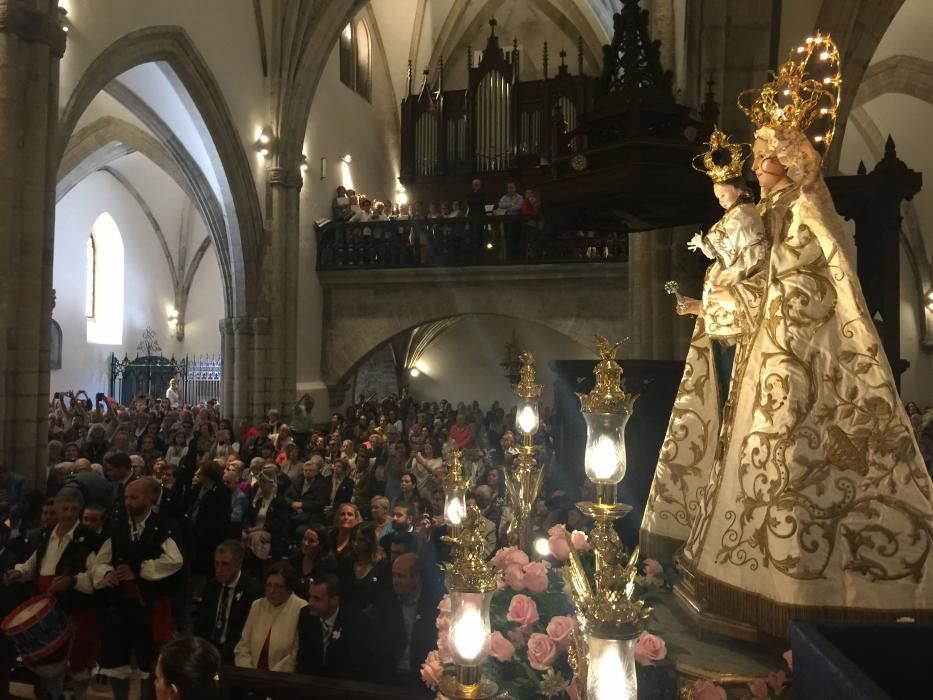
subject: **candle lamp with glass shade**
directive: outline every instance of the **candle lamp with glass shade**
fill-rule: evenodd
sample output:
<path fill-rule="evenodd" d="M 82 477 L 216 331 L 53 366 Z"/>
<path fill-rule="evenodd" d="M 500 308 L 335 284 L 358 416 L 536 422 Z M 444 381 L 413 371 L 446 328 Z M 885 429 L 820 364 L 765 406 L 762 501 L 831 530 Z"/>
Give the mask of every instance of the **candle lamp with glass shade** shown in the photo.
<path fill-rule="evenodd" d="M 480 512 L 475 505 L 469 507 L 460 526 L 458 535 L 445 537 L 452 547 L 451 561 L 443 566 L 451 607 L 448 647 L 456 669 L 454 675 L 445 674 L 439 684 L 440 692 L 447 698 L 481 700 L 493 697 L 498 691 L 497 685 L 480 673 L 480 666 L 488 657 L 491 632 L 490 606 L 493 595 L 497 591 L 496 568 L 485 560 L 485 536 L 479 531 Z"/>
<path fill-rule="evenodd" d="M 574 641 L 572 659 L 578 676 L 586 679 L 586 699 L 595 700 L 636 700 L 637 686 L 634 648 L 644 620 L 651 612 L 642 601 L 632 598 L 638 558 L 637 549 L 627 558 L 613 525 L 614 521 L 631 510 L 630 506 L 617 502 L 617 489 L 625 474 L 626 466 L 624 431 L 637 397 L 626 394 L 621 385 L 622 369 L 615 359 L 616 351 L 624 340 L 612 345 L 603 337 L 597 335 L 597 347 L 600 359 L 595 368 L 596 386 L 589 394 L 580 395 L 581 409 L 587 425 L 585 468 L 588 478 L 597 485 L 597 501 L 577 503 L 581 511 L 595 521 L 591 537 L 596 563 L 592 584 L 569 538 L 571 553 L 564 573 L 577 608 L 581 634 Z"/>
<path fill-rule="evenodd" d="M 445 499 L 443 512 L 446 523 L 450 529 L 451 535 L 455 537 L 459 534 L 467 515 L 466 500 L 469 481 L 463 473 L 462 454 L 460 450 L 454 450 L 451 455 L 451 462 L 448 472 L 443 481 Z"/>
<path fill-rule="evenodd" d="M 543 469 L 536 462 L 534 458 L 533 438 L 539 427 L 539 410 L 538 405 L 542 390 L 542 386 L 536 382 L 534 359 L 530 352 L 524 351 L 519 356 L 522 364 L 519 381 L 514 390 L 518 403 L 515 424 L 521 439 L 517 454 L 511 468 L 506 471 L 506 482 L 512 504 L 513 518 L 509 525 L 508 534 L 510 545 L 517 546 L 527 552 L 531 552 L 531 539 L 530 516 L 533 505 L 539 494 L 543 478 Z"/>

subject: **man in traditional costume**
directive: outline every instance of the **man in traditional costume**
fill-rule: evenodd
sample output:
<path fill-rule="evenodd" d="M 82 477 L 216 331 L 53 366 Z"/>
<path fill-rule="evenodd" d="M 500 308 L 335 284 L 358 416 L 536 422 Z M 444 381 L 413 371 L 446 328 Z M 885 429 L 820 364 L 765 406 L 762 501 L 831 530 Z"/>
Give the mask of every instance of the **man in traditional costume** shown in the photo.
<path fill-rule="evenodd" d="M 84 498 L 79 490 L 66 486 L 56 494 L 55 501 L 57 524 L 41 530 L 35 551 L 27 561 L 17 565 L 4 576 L 7 585 L 16 581 L 35 582 L 35 592 L 55 596 L 57 602 L 68 615 L 74 630 L 74 636 L 67 659 L 61 672 L 39 672 L 38 694 L 45 700 L 57 700 L 63 696 L 65 675 L 71 676 L 74 696 L 79 700 L 83 700 L 86 696 L 91 674 L 97 661 L 96 611 L 94 605 L 92 576 L 101 537 L 79 521 Z"/>
<path fill-rule="evenodd" d="M 838 49 L 828 37 L 816 36 L 796 51 L 750 105 L 739 104 L 757 127 L 753 168 L 763 190 L 759 209 L 772 243 L 765 298 L 759 316 L 737 353 L 727 401 L 720 414 L 711 388 L 714 366 L 696 342 L 691 349 L 642 525 L 642 545 L 650 556 L 684 542 L 679 558 L 684 580 L 674 591 L 685 607 L 717 630 L 750 639 L 760 636 L 787 637 L 789 620 L 802 617 L 893 619 L 901 616 L 928 617 L 933 613 L 933 489 L 857 279 L 841 245 L 844 231 L 820 172 L 821 158 L 803 131 L 819 126 L 814 142 L 827 148 L 832 138 L 841 81 Z"/>
<path fill-rule="evenodd" d="M 152 509 L 160 494 L 160 485 L 152 477 L 144 477 L 126 484 L 124 495 L 125 512 L 114 519 L 111 536 L 100 548 L 94 578 L 96 588 L 116 588 L 113 608 L 109 610 L 102 640 L 101 673 L 109 677 L 115 700 L 129 700 L 129 681 L 134 674 L 133 665 L 141 679 L 140 697 L 144 700 L 154 699 L 152 675 L 159 648 L 172 637 L 172 604 L 178 574 L 183 564 L 183 558 L 170 526 L 162 515 Z"/>

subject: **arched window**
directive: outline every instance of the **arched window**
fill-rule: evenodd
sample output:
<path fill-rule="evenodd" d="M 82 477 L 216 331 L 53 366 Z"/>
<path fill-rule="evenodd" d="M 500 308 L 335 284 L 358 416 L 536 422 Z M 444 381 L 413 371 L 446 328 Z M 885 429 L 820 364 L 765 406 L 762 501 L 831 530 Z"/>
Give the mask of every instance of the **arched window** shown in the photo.
<path fill-rule="evenodd" d="M 124 283 L 124 248 L 121 234 L 113 218 L 105 212 L 95 220 L 87 244 L 86 291 L 87 343 L 117 345 L 123 343 Z"/>
<path fill-rule="evenodd" d="M 371 44 L 370 33 L 364 20 L 360 19 L 346 25 L 340 35 L 339 42 L 340 78 L 343 83 L 366 99 L 371 101 L 371 87 L 372 83 L 371 74 Z"/>
<path fill-rule="evenodd" d="M 354 34 L 354 39 L 356 47 L 356 91 L 367 100 L 371 100 L 371 47 L 369 31 L 364 21 L 361 19 L 356 22 L 356 30 Z"/>

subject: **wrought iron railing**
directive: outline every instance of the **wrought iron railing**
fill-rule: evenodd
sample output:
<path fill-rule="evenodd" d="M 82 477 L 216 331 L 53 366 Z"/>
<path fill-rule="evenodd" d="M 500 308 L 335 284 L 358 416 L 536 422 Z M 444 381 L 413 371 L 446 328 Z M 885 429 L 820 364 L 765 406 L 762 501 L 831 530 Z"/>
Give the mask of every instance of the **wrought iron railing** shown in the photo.
<path fill-rule="evenodd" d="M 611 261 L 626 262 L 628 255 L 627 235 L 618 231 L 553 229 L 538 215 L 503 215 L 493 216 L 422 219 L 404 219 L 350 223 L 332 222 L 318 229 L 318 251 L 317 266 L 319 270 L 375 268 L 444 267 Z"/>

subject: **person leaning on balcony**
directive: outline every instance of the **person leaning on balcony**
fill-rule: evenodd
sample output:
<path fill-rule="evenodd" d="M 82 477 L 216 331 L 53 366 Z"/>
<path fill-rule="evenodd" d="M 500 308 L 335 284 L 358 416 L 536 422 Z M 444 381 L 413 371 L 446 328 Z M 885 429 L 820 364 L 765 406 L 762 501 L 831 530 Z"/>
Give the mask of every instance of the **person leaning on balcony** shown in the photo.
<path fill-rule="evenodd" d="M 521 226 L 515 223 L 509 223 L 502 226 L 508 260 L 515 261 L 521 259 Z M 507 191 L 499 200 L 497 207 L 498 211 L 505 215 L 513 215 L 522 213 L 523 197 L 518 193 L 515 182 L 508 182 Z"/>

